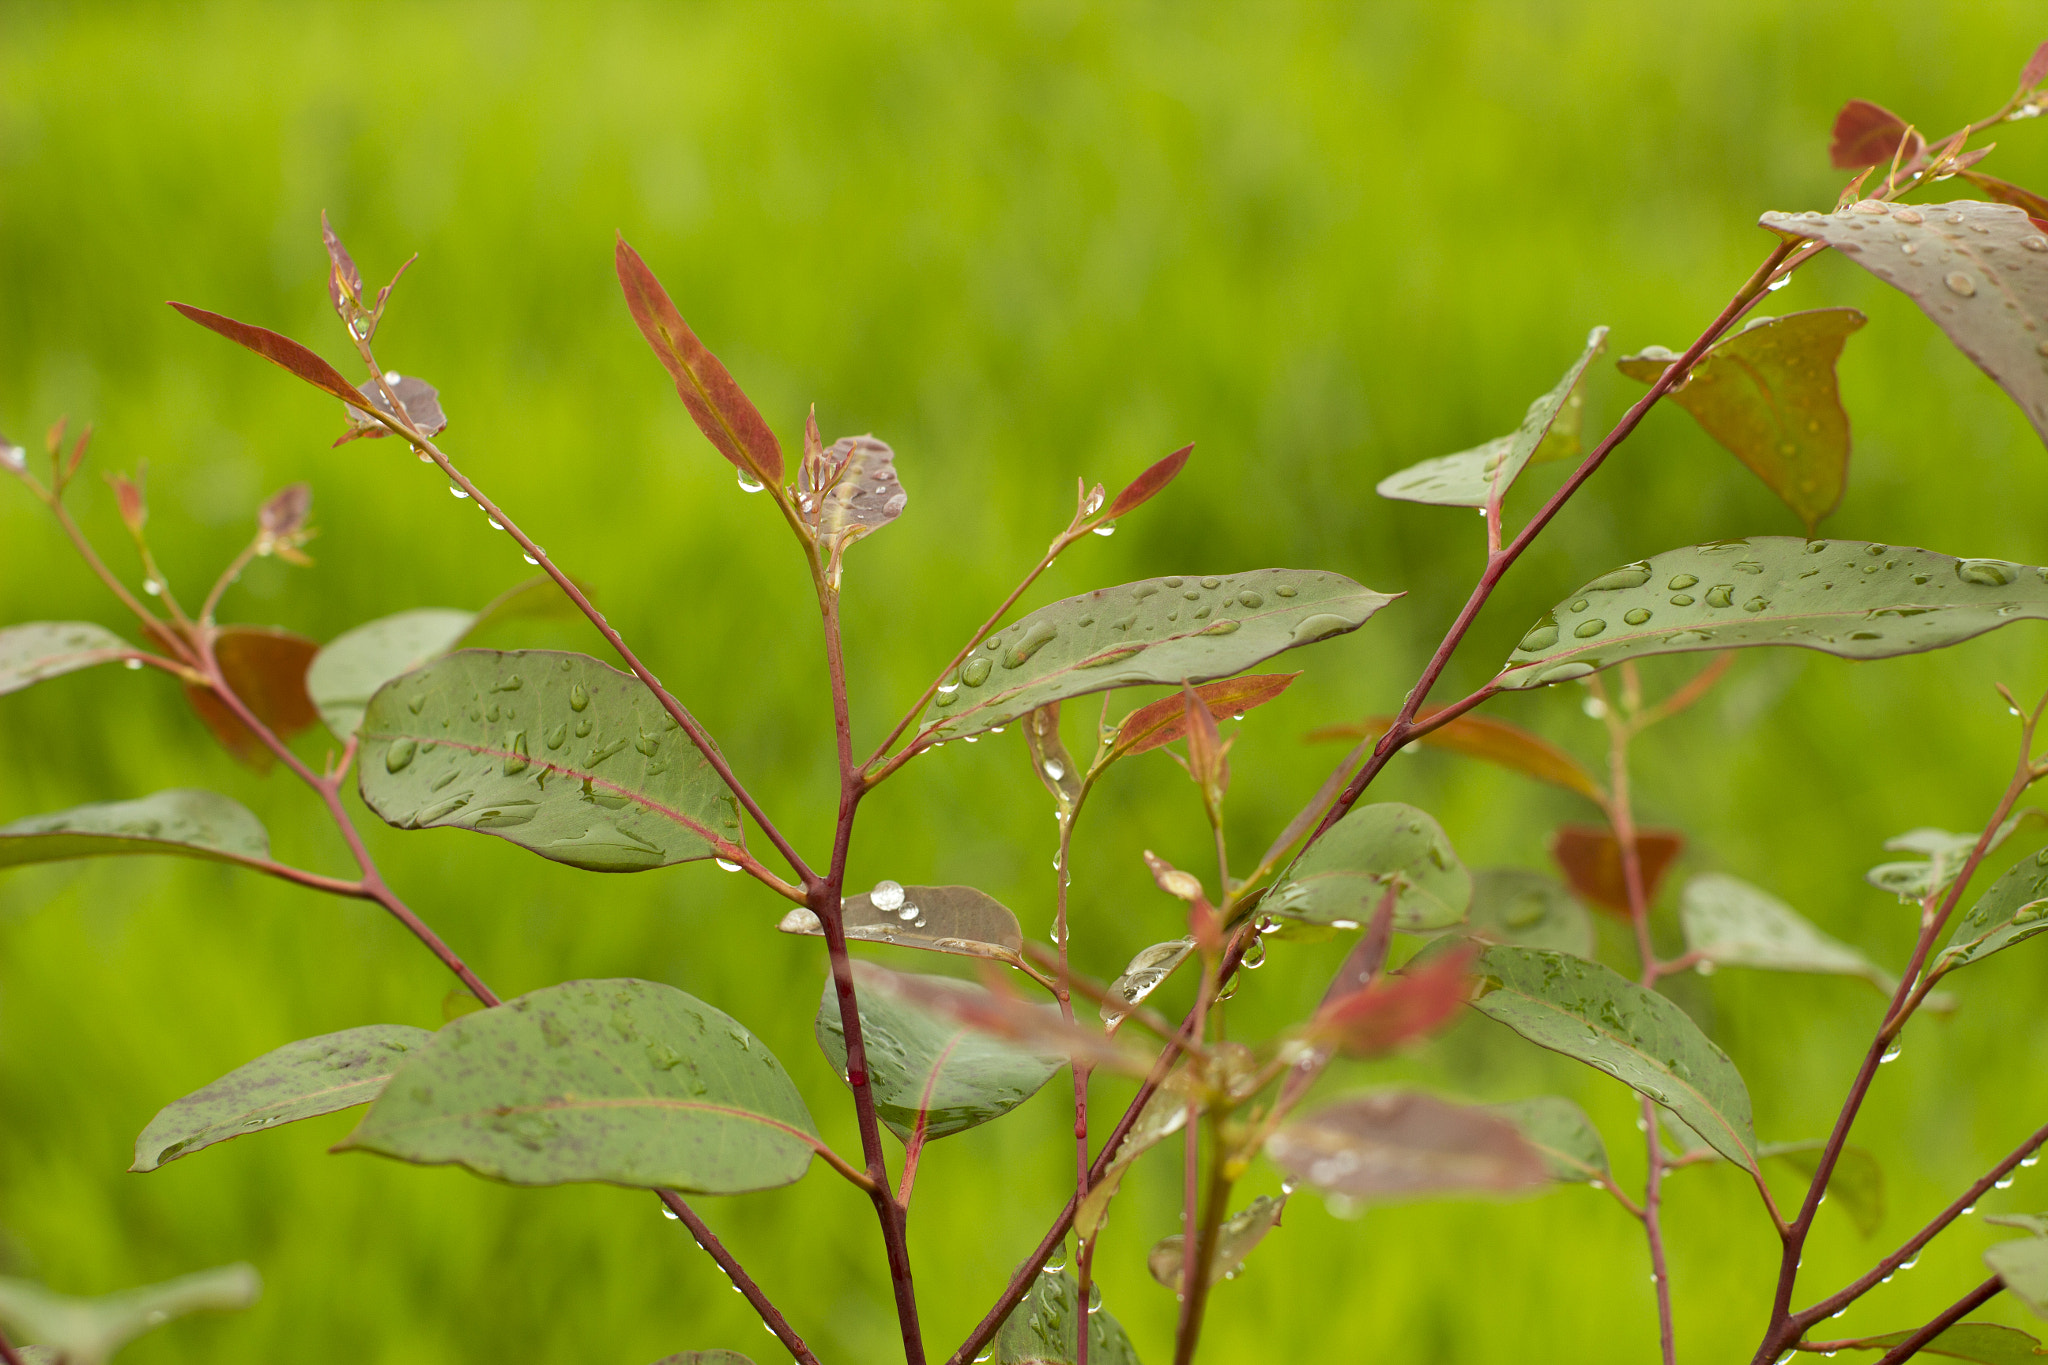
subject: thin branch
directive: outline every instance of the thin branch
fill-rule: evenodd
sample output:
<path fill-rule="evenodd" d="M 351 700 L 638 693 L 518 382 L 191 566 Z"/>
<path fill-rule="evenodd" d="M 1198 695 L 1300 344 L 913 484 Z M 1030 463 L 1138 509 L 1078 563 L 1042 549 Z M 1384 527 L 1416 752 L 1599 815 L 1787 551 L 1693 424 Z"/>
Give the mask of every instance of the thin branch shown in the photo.
<path fill-rule="evenodd" d="M 664 1189 L 657 1192 L 664 1206 L 690 1230 L 698 1243 L 715 1261 L 754 1308 L 768 1328 L 801 1365 L 819 1365 L 818 1359 L 756 1283 L 691 1207 L 675 1191 Z"/>
<path fill-rule="evenodd" d="M 1948 1328 L 2002 1291 L 2004 1283 L 1994 1275 L 1968 1293 L 1907 1339 L 1881 1357 L 1876 1365 L 1899 1365 L 1916 1354 Z"/>

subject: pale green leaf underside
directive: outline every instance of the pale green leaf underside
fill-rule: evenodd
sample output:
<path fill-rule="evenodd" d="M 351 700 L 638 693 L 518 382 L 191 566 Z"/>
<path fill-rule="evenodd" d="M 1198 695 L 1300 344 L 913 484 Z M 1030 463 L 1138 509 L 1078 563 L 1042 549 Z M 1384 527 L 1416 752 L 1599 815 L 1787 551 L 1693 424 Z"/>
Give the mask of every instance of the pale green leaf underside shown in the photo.
<path fill-rule="evenodd" d="M 1424 811 L 1401 803 L 1381 803 L 1356 807 L 1306 850 L 1260 904 L 1262 913 L 1341 927 L 1358 927 L 1369 919 L 1378 900 L 1390 885 L 1397 887 L 1394 926 L 1408 932 L 1443 928 L 1461 922 L 1472 899 L 1473 882 L 1438 823 Z"/>
<path fill-rule="evenodd" d="M 1864 1238 L 1873 1235 L 1883 1223 L 1885 1202 L 1882 1167 L 1873 1154 L 1857 1146 L 1844 1147 L 1828 1180 L 1827 1193 L 1841 1208 Z M 1764 1144 L 1757 1150 L 1760 1158 L 1784 1163 L 1809 1182 L 1818 1169 L 1825 1142 L 1812 1140 L 1803 1142 Z"/>
<path fill-rule="evenodd" d="M 130 644 L 96 624 L 85 622 L 41 622 L 0 629 L 0 696 L 17 691 L 43 680 L 113 660 L 134 650 Z"/>
<path fill-rule="evenodd" d="M 435 1036 L 427 1030 L 397 1025 L 372 1025 L 290 1043 L 247 1064 L 162 1109 L 137 1138 L 132 1172 L 147 1172 L 209 1146 L 250 1133 L 372 1102 L 405 1059 Z"/>
<path fill-rule="evenodd" d="M 306 671 L 307 692 L 334 737 L 344 742 L 358 731 L 371 696 L 386 682 L 453 650 L 477 620 L 476 613 L 451 609 L 423 608 L 377 619 L 341 634 L 322 648 Z"/>
<path fill-rule="evenodd" d="M 1885 658 L 1942 648 L 2020 619 L 2048 619 L 2048 570 L 1990 559 L 1957 559 L 1925 550 L 1854 541 L 1808 541 L 1786 537 L 1752 537 L 1674 550 L 1604 574 L 1558 605 L 1527 632 L 1495 681 L 1509 689 L 1527 688 L 1578 678 L 1629 659 L 1659 654 L 1770 645 L 1798 646 L 1853 659 Z"/>
<path fill-rule="evenodd" d="M 1822 932 L 1784 902 L 1749 884 L 1725 874 L 1702 874 L 1691 879 L 1682 891 L 1680 913 L 1687 949 L 1718 965 L 1786 971 L 1859 976 L 1886 990 L 1898 983 L 1855 948 Z"/>
<path fill-rule="evenodd" d="M 1601 1135 L 1580 1106 L 1560 1096 L 1541 1096 L 1523 1100 L 1493 1105 L 1488 1108 L 1511 1122 L 1540 1156 L 1552 1180 L 1568 1183 L 1587 1183 L 1611 1179 L 1609 1161 Z"/>
<path fill-rule="evenodd" d="M 992 1365 L 1074 1365 L 1078 1354 L 1079 1323 L 1087 1323 L 1089 1365 L 1139 1365 L 1139 1358 L 1125 1330 L 1106 1309 L 1085 1313 L 1079 1305 L 1077 1281 L 1064 1269 L 1056 1273 L 1043 1272 L 1033 1277 L 1034 1283 L 996 1333 Z"/>
<path fill-rule="evenodd" d="M 1331 572 L 1265 569 L 1224 576 L 1155 578 L 1096 591 L 1050 604 L 993 633 L 946 680 L 917 743 L 942 742 L 1006 725 L 1040 707 L 1074 697 L 1126 686 L 1207 681 L 1232 675 L 1288 649 L 1354 630 L 1393 599 Z"/>
<path fill-rule="evenodd" d="M 235 801 L 212 792 L 193 789 L 171 789 L 130 801 L 96 803 L 27 818 L 0 827 L 0 867 L 88 857 L 145 854 L 168 854 L 234 862 L 269 859 L 268 834 L 255 815 Z"/>
<path fill-rule="evenodd" d="M 1984 1253 L 1985 1262 L 2001 1279 L 2009 1292 L 2037 1316 L 2048 1317 L 2048 1238 L 2030 1237 L 1994 1245 Z"/>
<path fill-rule="evenodd" d="M 461 1164 L 477 1174 L 524 1186 L 596 1181 L 707 1194 L 739 1193 L 785 1185 L 802 1177 L 815 1150 L 816 1125 L 779 1061 L 732 1017 L 674 988 L 638 979 L 565 982 L 454 1020 L 404 1062 L 355 1131 L 342 1144 L 422 1164 Z"/>
<path fill-rule="evenodd" d="M 381 818 L 400 828 L 457 827 L 492 834 L 559 862 L 597 871 L 634 871 L 708 857 L 716 851 L 712 839 L 741 843 L 738 806 L 712 767 L 637 679 L 586 655 L 559 652 L 464 650 L 388 683 L 373 696 L 365 714 L 359 783 L 365 801 Z"/>
<path fill-rule="evenodd" d="M 1756 1145 L 1749 1095 L 1733 1063 L 1674 1002 L 1625 979 L 1607 967 L 1556 951 L 1492 944 L 1483 948 L 1473 968 L 1486 987 L 1473 1006 L 1537 1044 L 1594 1066 L 1667 1107 L 1724 1156 L 1754 1173 Z"/>
<path fill-rule="evenodd" d="M 1960 922 L 1936 962 L 1936 969 L 1943 972 L 1972 963 L 2048 929 L 2048 849 L 2010 867 L 1983 895 Z"/>
<path fill-rule="evenodd" d="M 1279 1198 L 1262 1195 L 1221 1223 L 1211 1255 L 1210 1279 L 1213 1284 L 1237 1277 L 1250 1253 L 1279 1224 L 1288 1198 L 1284 1192 Z M 1148 1257 L 1148 1269 L 1155 1280 L 1178 1295 L 1182 1284 L 1186 1260 L 1184 1234 L 1175 1233 L 1157 1242 Z"/>
<path fill-rule="evenodd" d="M 230 1311 L 249 1307 L 260 1296 L 261 1280 L 253 1266 L 234 1264 L 96 1298 L 76 1298 L 55 1293 L 28 1281 L 0 1279 L 0 1320 L 15 1338 L 52 1350 L 51 1360 L 61 1356 L 67 1365 L 104 1365 L 119 1349 L 138 1336 L 170 1320 L 203 1310 Z"/>
<path fill-rule="evenodd" d="M 2041 1365 L 2040 1343 L 2029 1334 L 2005 1325 L 1967 1321 L 1949 1328 L 1919 1350 L 1922 1355 L 1946 1357 L 1986 1365 Z M 1916 1329 L 1908 1329 L 1882 1335 L 1858 1339 L 1846 1344 L 1851 1349 L 1884 1350 L 1902 1343 L 1915 1334 Z"/>
<path fill-rule="evenodd" d="M 1499 868 L 1475 872 L 1468 920 L 1472 934 L 1486 939 L 1536 948 L 1552 948 L 1586 958 L 1592 957 L 1598 942 L 1590 913 L 1565 886 L 1542 874 L 1523 869 Z"/>

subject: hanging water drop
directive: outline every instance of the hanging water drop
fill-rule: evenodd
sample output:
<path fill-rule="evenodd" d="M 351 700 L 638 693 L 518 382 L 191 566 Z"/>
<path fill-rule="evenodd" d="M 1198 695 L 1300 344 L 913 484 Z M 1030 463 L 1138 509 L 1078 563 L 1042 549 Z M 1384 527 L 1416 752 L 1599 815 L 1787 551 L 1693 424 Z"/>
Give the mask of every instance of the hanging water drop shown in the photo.
<path fill-rule="evenodd" d="M 1774 292 L 1786 286 L 1790 281 L 1790 275 L 1782 275 L 1768 283 L 1766 287 L 1768 291 Z"/>
<path fill-rule="evenodd" d="M 164 585 L 156 578 L 152 577 L 145 580 L 143 586 L 146 593 L 152 596 L 157 596 L 161 594 Z"/>
<path fill-rule="evenodd" d="M 671 1221 L 680 1221 L 679 1215 L 665 1203 L 660 1204 L 662 1215 L 665 1219 Z"/>
<path fill-rule="evenodd" d="M 2015 1177 L 2009 1175 L 1994 1182 L 1994 1188 L 1998 1190 L 2003 1190 L 2010 1189 L 2015 1183 Z"/>
<path fill-rule="evenodd" d="M 1093 533 L 1098 536 L 1105 537 L 1113 536 L 1116 531 L 1116 524 L 1112 521 L 1107 521 L 1093 528 Z"/>
<path fill-rule="evenodd" d="M 737 484 L 741 491 L 749 494 L 763 491 L 765 484 L 752 476 L 751 472 L 744 468 L 740 468 L 737 472 Z"/>
<path fill-rule="evenodd" d="M 141 669 L 143 665 L 141 660 L 136 658 L 128 658 L 123 661 L 123 667 L 131 671 L 135 671 Z"/>
<path fill-rule="evenodd" d="M 715 857 L 714 862 L 721 870 L 729 872 L 737 872 L 742 870 L 742 864 L 723 857 Z"/>
<path fill-rule="evenodd" d="M 1887 1064 L 1895 1060 L 1900 1056 L 1902 1049 L 1900 1044 L 1895 1040 L 1886 1047 L 1879 1059 L 1880 1064 Z"/>
<path fill-rule="evenodd" d="M 452 496 L 458 500 L 465 500 L 469 498 L 469 494 L 459 487 L 455 485 L 451 485 L 449 490 Z"/>

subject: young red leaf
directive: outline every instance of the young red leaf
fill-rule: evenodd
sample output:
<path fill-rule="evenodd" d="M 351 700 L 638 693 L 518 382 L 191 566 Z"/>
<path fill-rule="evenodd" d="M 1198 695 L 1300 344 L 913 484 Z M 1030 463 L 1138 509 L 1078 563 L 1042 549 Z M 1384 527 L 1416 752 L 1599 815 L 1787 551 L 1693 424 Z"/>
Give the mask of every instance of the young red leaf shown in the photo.
<path fill-rule="evenodd" d="M 306 347 L 278 333 L 172 300 L 170 305 L 189 319 L 245 347 L 288 370 L 310 384 L 356 407 L 367 406 L 364 396 L 323 359 Z"/>
<path fill-rule="evenodd" d="M 1175 898 L 1191 903 L 1204 899 L 1204 893 L 1200 879 L 1193 874 L 1176 868 L 1148 849 L 1143 852 L 1143 858 L 1160 889 Z"/>
<path fill-rule="evenodd" d="M 733 465 L 766 483 L 780 483 L 784 474 L 781 451 L 768 425 L 725 368 L 689 328 L 650 268 L 621 236 L 616 247 L 616 268 L 629 309 L 651 347 L 676 384 L 678 393 L 702 433 Z"/>
<path fill-rule="evenodd" d="M 119 515 L 131 535 L 140 537 L 147 520 L 146 502 L 140 484 L 122 473 L 108 473 L 106 479 L 116 496 Z"/>
<path fill-rule="evenodd" d="M 1133 711 L 1119 723 L 1111 750 L 1111 758 L 1142 753 L 1180 739 L 1186 731 L 1186 704 L 1182 696 L 1171 696 Z M 1269 675 L 1247 675 L 1198 686 L 1193 690 L 1212 713 L 1236 717 L 1279 696 L 1300 673 Z"/>
<path fill-rule="evenodd" d="M 1852 170 L 1891 162 L 1898 153 L 1902 162 L 1910 162 L 1924 151 L 1924 140 L 1897 116 L 1880 106 L 1864 100 L 1850 100 L 1838 113 L 1833 129 L 1833 139 L 1830 149 L 1831 163 L 1838 169 Z M 1902 139 L 1907 144 L 1900 155 Z"/>
<path fill-rule="evenodd" d="M 1107 519 L 1112 521 L 1130 512 L 1154 496 L 1175 478 L 1191 456 L 1193 445 L 1189 444 L 1174 452 L 1149 468 L 1118 494 L 1106 513 Z"/>
<path fill-rule="evenodd" d="M 331 301 L 337 313 L 348 319 L 348 313 L 343 304 L 360 305 L 362 297 L 362 278 L 353 260 L 330 226 L 326 213 L 322 211 L 321 219 L 322 240 L 330 261 L 329 291 Z"/>
<path fill-rule="evenodd" d="M 1035 773 L 1058 803 L 1070 811 L 1080 800 L 1083 788 L 1082 774 L 1064 744 L 1059 731 L 1060 703 L 1053 702 L 1030 713 L 1023 722 L 1028 754 Z"/>
<path fill-rule="evenodd" d="M 309 484 L 301 482 L 286 487 L 264 503 L 258 514 L 259 529 L 264 536 L 273 539 L 283 539 L 293 536 L 302 529 L 310 513 L 312 495 Z"/>
<path fill-rule="evenodd" d="M 283 629 L 230 625 L 219 630 L 213 647 L 226 683 L 249 710 L 280 739 L 287 740 L 319 723 L 320 717 L 306 690 L 305 674 L 320 647 L 316 641 Z M 185 691 L 189 704 L 231 754 L 258 772 L 268 771 L 273 754 L 221 699 L 209 690 L 187 684 Z"/>
<path fill-rule="evenodd" d="M 1189 773 L 1201 788 L 1212 813 L 1220 803 L 1229 780 L 1227 757 L 1228 745 L 1223 741 L 1214 716 L 1196 691 L 1184 685 L 1183 696 L 1183 723 L 1187 738 Z"/>
<path fill-rule="evenodd" d="M 1604 804 L 1604 793 L 1596 779 L 1576 758 L 1552 743 L 1524 729 L 1496 719 L 1470 714 L 1456 718 L 1421 736 L 1417 742 L 1489 761 Z M 1394 717 L 1376 716 L 1362 722 L 1318 728 L 1306 737 L 1310 740 L 1375 738 L 1391 727 Z M 1439 708 L 1424 708 L 1417 718 L 1427 720 Z"/>
<path fill-rule="evenodd" d="M 1469 969 L 1475 952 L 1467 945 L 1433 957 L 1410 972 L 1374 981 L 1362 990 L 1348 993 L 1320 1008 L 1310 1024 L 1311 1034 L 1333 1041 L 1346 1055 L 1377 1056 L 1437 1031 L 1453 1017 L 1469 995 Z"/>
<path fill-rule="evenodd" d="M 2032 55 L 2021 73 L 2018 88 L 2024 92 L 2040 86 L 2044 79 L 2048 79 L 2048 42 L 2044 42 Z"/>
<path fill-rule="evenodd" d="M 1393 932 L 1393 916 L 1399 888 L 1391 886 L 1380 897 L 1364 933 L 1341 964 L 1318 1007 L 1318 1017 L 1341 1007 L 1346 1001 L 1372 987 L 1384 972 Z M 1288 1112 L 1328 1066 L 1334 1051 L 1327 1039 L 1320 1042 L 1311 1041 L 1311 1049 L 1290 1068 L 1277 1102 L 1279 1112 Z"/>
<path fill-rule="evenodd" d="M 1607 828 L 1568 825 L 1559 828 L 1551 839 L 1551 853 L 1574 890 L 1586 901 L 1625 918 L 1630 911 L 1619 843 Z M 1683 835 L 1671 830 L 1638 830 L 1636 840 L 1646 903 L 1653 903 L 1664 875 L 1686 844 Z"/>

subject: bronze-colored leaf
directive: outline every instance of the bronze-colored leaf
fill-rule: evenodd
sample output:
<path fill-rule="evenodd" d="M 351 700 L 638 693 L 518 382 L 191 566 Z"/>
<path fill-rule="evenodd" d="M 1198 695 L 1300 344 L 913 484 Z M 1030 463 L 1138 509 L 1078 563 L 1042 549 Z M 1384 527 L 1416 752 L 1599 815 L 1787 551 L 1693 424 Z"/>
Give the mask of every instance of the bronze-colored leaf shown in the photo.
<path fill-rule="evenodd" d="M 1895 114 L 1871 102 L 1858 99 L 1846 103 L 1836 117 L 1830 149 L 1831 164 L 1838 169 L 1850 170 L 1890 163 L 1896 154 L 1903 163 L 1909 163 L 1925 151 L 1924 139 Z"/>
<path fill-rule="evenodd" d="M 310 514 L 312 496 L 309 484 L 301 482 L 289 485 L 264 503 L 258 513 L 258 528 L 264 536 L 276 540 L 282 540 L 296 535 L 304 526 Z"/>
<path fill-rule="evenodd" d="M 2013 183 L 1972 170 L 1962 170 L 1960 175 L 1982 191 L 1989 199 L 2019 208 L 2033 218 L 2048 219 L 2048 199 Z"/>
<path fill-rule="evenodd" d="M 320 215 L 323 244 L 330 261 L 329 293 L 331 301 L 337 313 L 347 317 L 343 301 L 361 303 L 363 283 L 357 267 L 329 223 L 325 211 Z"/>
<path fill-rule="evenodd" d="M 1118 725 L 1109 757 L 1114 758 L 1146 752 L 1182 738 L 1186 731 L 1186 702 L 1178 693 L 1130 712 Z M 1241 676 L 1199 686 L 1192 689 L 1213 714 L 1238 718 L 1250 709 L 1280 696 L 1300 673 Z"/>
<path fill-rule="evenodd" d="M 189 319 L 247 348 L 290 371 L 310 384 L 356 407 L 364 406 L 364 396 L 326 361 L 301 344 L 273 331 L 230 319 L 222 315 L 172 301 L 171 306 Z"/>
<path fill-rule="evenodd" d="M 1475 950 L 1465 947 L 1433 956 L 1407 972 L 1375 980 L 1365 988 L 1325 1002 L 1309 1023 L 1310 1035 L 1332 1042 L 1347 1055 L 1368 1057 L 1380 1055 L 1437 1032 L 1451 1020 L 1470 994 L 1469 971 Z"/>
<path fill-rule="evenodd" d="M 1604 806 L 1605 794 L 1597 780 L 1577 759 L 1556 745 L 1520 727 L 1496 719 L 1469 714 L 1454 719 L 1419 737 L 1417 742 L 1492 762 L 1583 796 Z M 1391 727 L 1394 717 L 1376 715 L 1361 722 L 1323 727 L 1309 733 L 1309 741 L 1377 738 Z M 1428 720 L 1439 708 L 1423 707 L 1417 719 Z"/>
<path fill-rule="evenodd" d="M 306 673 L 321 646 L 315 641 L 284 629 L 247 626 L 220 627 L 213 646 L 225 683 L 259 720 L 285 742 L 320 722 L 320 715 L 306 690 Z M 273 759 L 269 749 L 218 696 L 209 690 L 187 683 L 184 691 L 193 709 L 232 755 L 258 772 L 267 772 Z"/>
<path fill-rule="evenodd" d="M 1619 843 L 1610 829 L 1599 827 L 1568 825 L 1559 828 L 1551 838 L 1550 852 L 1576 893 L 1587 902 L 1625 918 L 1630 912 Z M 1685 838 L 1676 831 L 1647 829 L 1637 831 L 1636 844 L 1646 903 L 1653 904 L 1665 874 L 1685 845 Z"/>
<path fill-rule="evenodd" d="M 2041 85 L 2044 79 L 2048 79 L 2048 42 L 2044 42 L 2041 46 L 2037 48 L 2022 71 L 2019 82 L 2019 89 L 2023 91 L 2031 90 Z"/>
<path fill-rule="evenodd" d="M 843 921 L 846 938 L 996 960 L 1022 968 L 1023 935 L 1015 915 L 997 900 L 974 888 L 963 886 L 905 886 L 885 880 L 871 891 L 843 898 Z M 788 912 L 778 926 L 784 933 L 823 936 L 823 927 L 814 911 L 799 907 Z"/>
<path fill-rule="evenodd" d="M 1182 470 L 1192 453 L 1193 444 L 1183 447 L 1151 466 L 1122 490 L 1112 502 L 1106 515 L 1108 520 L 1115 520 L 1140 506 L 1166 487 Z"/>
<path fill-rule="evenodd" d="M 1323 1191 L 1379 1200 L 1457 1193 L 1521 1191 L 1546 1185 L 1549 1169 L 1511 1121 L 1482 1108 L 1454 1104 L 1421 1092 L 1381 1091 L 1345 1098 L 1282 1128 L 1267 1141 L 1266 1154 L 1291 1175 Z"/>
<path fill-rule="evenodd" d="M 385 381 L 400 406 L 395 410 L 385 394 L 383 385 L 371 385 L 368 390 L 369 403 L 387 416 L 398 417 L 401 409 L 404 417 L 421 435 L 431 438 L 447 428 L 448 420 L 435 387 L 416 376 L 387 376 Z M 356 439 L 379 439 L 391 435 L 384 425 L 359 406 L 352 406 L 349 412 L 350 430 L 331 444 L 338 446 Z"/>

